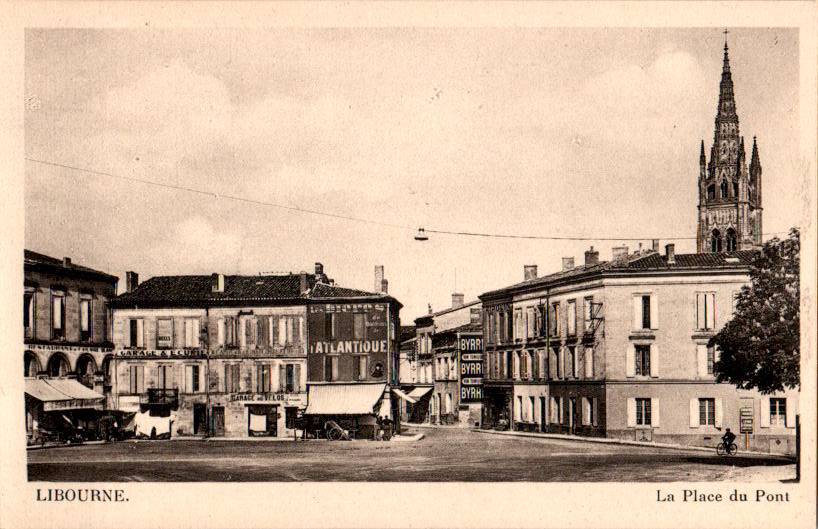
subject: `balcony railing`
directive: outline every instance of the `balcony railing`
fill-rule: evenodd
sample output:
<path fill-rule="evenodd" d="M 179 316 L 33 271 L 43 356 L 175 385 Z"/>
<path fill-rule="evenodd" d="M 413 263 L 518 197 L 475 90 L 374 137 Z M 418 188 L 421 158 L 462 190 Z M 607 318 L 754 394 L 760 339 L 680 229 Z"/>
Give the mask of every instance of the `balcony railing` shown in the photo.
<path fill-rule="evenodd" d="M 178 388 L 148 388 L 147 395 L 143 395 L 140 399 L 142 403 L 149 404 L 161 404 L 174 406 L 178 404 Z"/>

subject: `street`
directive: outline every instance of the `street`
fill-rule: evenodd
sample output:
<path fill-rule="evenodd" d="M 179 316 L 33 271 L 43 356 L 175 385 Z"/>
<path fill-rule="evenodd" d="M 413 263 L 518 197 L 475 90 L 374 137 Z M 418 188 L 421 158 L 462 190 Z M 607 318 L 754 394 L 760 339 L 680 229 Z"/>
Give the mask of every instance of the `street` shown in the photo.
<path fill-rule="evenodd" d="M 754 472 L 795 475 L 783 466 L 793 467 L 791 462 L 754 456 L 720 457 L 713 453 L 596 443 L 489 435 L 458 429 L 424 429 L 425 439 L 413 442 L 338 441 L 274 442 L 212 440 L 123 442 L 110 444 L 64 447 L 30 451 L 27 456 L 29 481 L 471 481 L 513 481 L 644 482 L 740 480 Z"/>

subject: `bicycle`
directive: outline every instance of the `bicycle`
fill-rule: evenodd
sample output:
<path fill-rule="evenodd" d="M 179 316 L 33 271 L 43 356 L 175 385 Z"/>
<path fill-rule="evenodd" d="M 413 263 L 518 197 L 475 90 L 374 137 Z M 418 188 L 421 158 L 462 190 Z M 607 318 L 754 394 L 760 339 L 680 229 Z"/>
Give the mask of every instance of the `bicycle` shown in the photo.
<path fill-rule="evenodd" d="M 717 445 L 716 450 L 719 456 L 727 455 L 734 456 L 737 452 L 737 446 L 735 443 L 731 443 L 728 445 L 722 442 Z"/>

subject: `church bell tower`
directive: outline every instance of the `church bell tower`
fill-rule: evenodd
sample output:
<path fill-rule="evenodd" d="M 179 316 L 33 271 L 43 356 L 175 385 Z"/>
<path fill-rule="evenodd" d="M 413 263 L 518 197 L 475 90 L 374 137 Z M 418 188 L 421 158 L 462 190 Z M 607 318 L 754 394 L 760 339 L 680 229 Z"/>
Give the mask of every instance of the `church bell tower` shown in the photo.
<path fill-rule="evenodd" d="M 703 139 L 701 143 L 700 159 L 697 252 L 729 252 L 759 248 L 762 244 L 761 169 L 756 138 L 753 138 L 752 152 L 749 167 L 746 159 L 744 138 L 740 135 L 728 54 L 728 46 L 725 38 L 723 66 L 713 144 L 710 150 L 710 159 L 708 164 Z"/>

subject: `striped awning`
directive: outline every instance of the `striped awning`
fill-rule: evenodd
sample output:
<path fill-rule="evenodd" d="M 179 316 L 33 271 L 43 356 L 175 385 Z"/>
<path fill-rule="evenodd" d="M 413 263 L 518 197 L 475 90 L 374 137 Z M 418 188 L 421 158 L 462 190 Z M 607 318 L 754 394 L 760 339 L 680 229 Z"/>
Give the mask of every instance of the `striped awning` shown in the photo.
<path fill-rule="evenodd" d="M 26 378 L 24 392 L 33 398 L 42 402 L 44 411 L 51 411 L 77 409 L 96 409 L 101 410 L 104 396 L 90 389 L 73 379 L 32 379 Z"/>
<path fill-rule="evenodd" d="M 397 388 L 392 388 L 392 392 L 394 393 L 402 399 L 412 404 L 416 404 L 418 402 L 414 398 L 408 395 L 404 392 L 401 390 Z"/>
<path fill-rule="evenodd" d="M 409 392 L 407 396 L 417 399 L 421 398 L 427 394 L 432 391 L 432 387 L 416 387 Z"/>
<path fill-rule="evenodd" d="M 347 384 L 312 384 L 308 386 L 308 404 L 304 415 L 371 415 L 376 413 L 376 406 L 383 396 L 386 384 L 351 383 Z"/>

